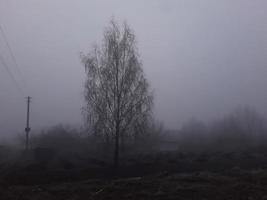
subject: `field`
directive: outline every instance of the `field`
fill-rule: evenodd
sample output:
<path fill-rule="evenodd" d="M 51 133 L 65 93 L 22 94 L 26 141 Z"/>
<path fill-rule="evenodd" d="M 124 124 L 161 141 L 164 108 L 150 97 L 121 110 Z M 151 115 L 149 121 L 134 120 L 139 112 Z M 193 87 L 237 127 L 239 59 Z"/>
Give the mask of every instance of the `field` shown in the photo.
<path fill-rule="evenodd" d="M 195 153 L 159 152 L 153 154 L 129 156 L 123 159 L 120 168 L 116 170 L 107 164 L 96 159 L 89 158 L 79 162 L 73 158 L 68 160 L 55 160 L 47 162 L 34 161 L 34 160 L 10 163 L 2 163 L 0 177 L 0 200 L 8 199 L 29 200 L 36 199 L 40 200 L 47 199 L 74 199 L 149 199 L 259 199 L 267 199 L 267 154 L 263 153 L 242 152 L 212 153 Z"/>

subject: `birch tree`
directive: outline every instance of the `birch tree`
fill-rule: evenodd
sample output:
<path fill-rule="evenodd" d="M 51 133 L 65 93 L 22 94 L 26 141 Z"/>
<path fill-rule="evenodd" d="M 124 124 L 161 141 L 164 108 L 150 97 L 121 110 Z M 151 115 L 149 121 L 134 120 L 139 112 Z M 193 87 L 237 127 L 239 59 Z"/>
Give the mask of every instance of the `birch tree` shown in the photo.
<path fill-rule="evenodd" d="M 87 78 L 85 84 L 85 98 L 86 104 L 84 108 L 85 122 L 94 134 L 100 136 L 108 142 L 114 144 L 114 165 L 118 168 L 119 162 L 120 145 L 123 138 L 128 137 L 135 137 L 143 131 L 147 125 L 150 119 L 153 102 L 153 96 L 150 90 L 148 82 L 144 74 L 137 47 L 135 36 L 131 28 L 125 22 L 121 27 L 113 19 L 109 26 L 105 29 L 102 44 L 94 47 L 90 54 L 82 56 L 82 61 L 84 65 Z"/>

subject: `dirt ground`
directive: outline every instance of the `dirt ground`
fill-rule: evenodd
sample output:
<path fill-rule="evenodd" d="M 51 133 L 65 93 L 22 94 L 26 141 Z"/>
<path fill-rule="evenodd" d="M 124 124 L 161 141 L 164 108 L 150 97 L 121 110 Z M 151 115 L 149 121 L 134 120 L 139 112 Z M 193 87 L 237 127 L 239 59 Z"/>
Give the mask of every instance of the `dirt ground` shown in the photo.
<path fill-rule="evenodd" d="M 253 171 L 244 171 L 236 169 L 224 175 L 205 172 L 201 172 L 189 174 L 169 174 L 166 172 L 151 176 L 127 178 L 109 180 L 93 179 L 82 181 L 78 181 L 57 183 L 34 185 L 24 185 L 2 186 L 0 189 L 0 199 L 3 200 L 76 200 L 95 199 L 182 199 L 180 200 L 198 199 L 202 200 L 215 199 L 221 200 L 242 199 L 248 200 L 257 199 L 267 199 L 267 171 L 263 170 Z"/>
<path fill-rule="evenodd" d="M 189 155 L 165 154 L 146 157 L 138 157 L 139 163 L 133 159 L 115 173 L 114 169 L 106 166 L 100 167 L 90 168 L 89 165 L 84 168 L 85 164 L 77 165 L 64 162 L 62 166 L 57 163 L 49 163 L 45 167 L 43 163 L 29 163 L 17 165 L 2 165 L 0 172 L 0 200 L 67 200 L 122 199 L 156 199 L 207 200 L 216 199 L 221 200 L 242 199 L 246 200 L 263 199 L 267 199 L 267 156 L 262 154 L 228 154 L 200 155 Z"/>

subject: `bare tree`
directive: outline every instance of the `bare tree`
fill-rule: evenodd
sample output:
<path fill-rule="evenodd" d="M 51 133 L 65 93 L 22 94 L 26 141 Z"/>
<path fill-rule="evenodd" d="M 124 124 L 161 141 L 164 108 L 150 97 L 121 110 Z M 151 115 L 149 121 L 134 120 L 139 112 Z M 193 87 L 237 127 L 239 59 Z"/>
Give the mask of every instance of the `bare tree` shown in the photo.
<path fill-rule="evenodd" d="M 82 55 L 82 62 L 84 63 L 87 77 L 85 85 L 85 95 L 86 105 L 84 108 L 85 119 L 87 124 L 95 134 L 102 137 L 108 142 L 114 142 L 114 165 L 118 168 L 119 160 L 119 151 L 121 141 L 126 137 L 134 137 L 144 130 L 151 115 L 151 110 L 153 102 L 153 95 L 149 89 L 149 85 L 144 75 L 136 44 L 135 36 L 133 32 L 125 22 L 121 28 L 113 19 L 109 26 L 105 29 L 103 42 L 101 46 L 95 46 L 92 52 L 86 56 Z"/>

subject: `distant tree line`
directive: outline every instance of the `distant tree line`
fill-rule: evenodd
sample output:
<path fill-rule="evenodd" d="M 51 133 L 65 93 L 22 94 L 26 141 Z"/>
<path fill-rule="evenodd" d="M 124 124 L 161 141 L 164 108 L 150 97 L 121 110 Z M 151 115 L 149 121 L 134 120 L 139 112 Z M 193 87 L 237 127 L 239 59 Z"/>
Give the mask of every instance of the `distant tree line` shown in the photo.
<path fill-rule="evenodd" d="M 179 142 L 178 147 L 181 151 L 185 150 L 194 151 L 236 151 L 252 149 L 267 149 L 267 130 L 266 121 L 264 117 L 258 112 L 254 109 L 250 107 L 239 107 L 233 111 L 229 114 L 225 115 L 222 119 L 216 120 L 207 124 L 199 120 L 195 119 L 190 120 L 184 124 L 177 134 L 178 140 Z"/>

